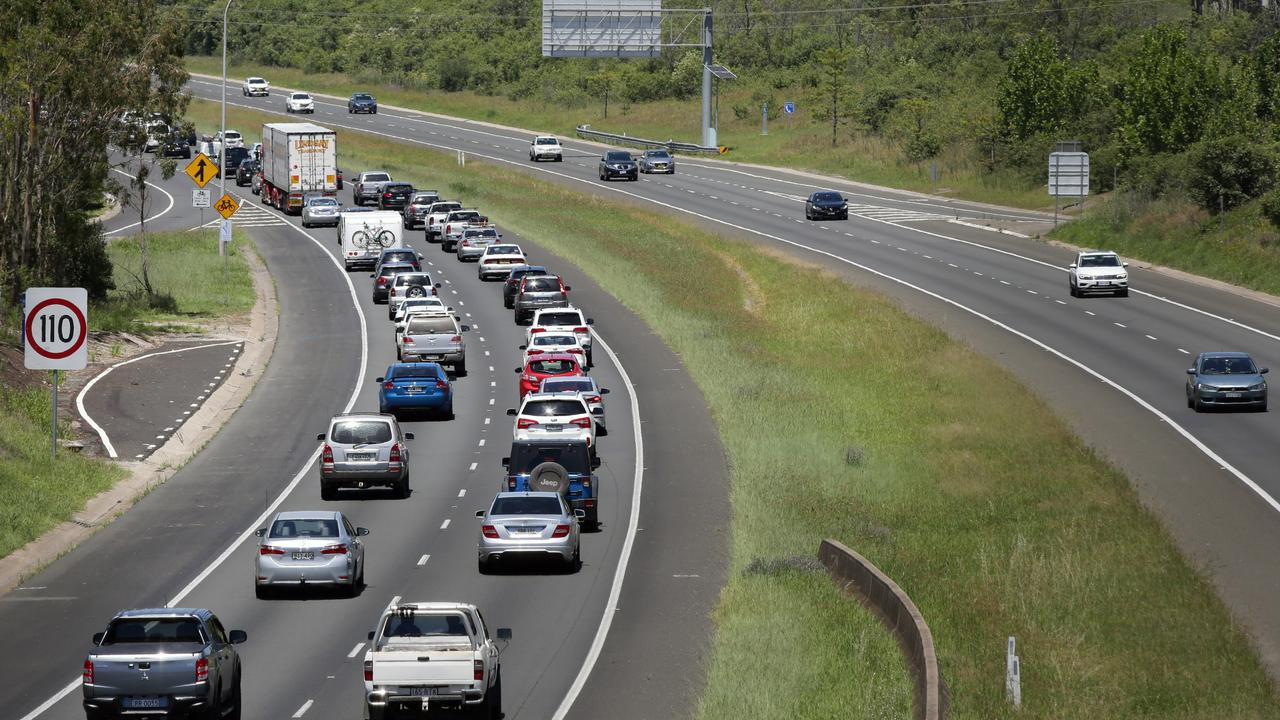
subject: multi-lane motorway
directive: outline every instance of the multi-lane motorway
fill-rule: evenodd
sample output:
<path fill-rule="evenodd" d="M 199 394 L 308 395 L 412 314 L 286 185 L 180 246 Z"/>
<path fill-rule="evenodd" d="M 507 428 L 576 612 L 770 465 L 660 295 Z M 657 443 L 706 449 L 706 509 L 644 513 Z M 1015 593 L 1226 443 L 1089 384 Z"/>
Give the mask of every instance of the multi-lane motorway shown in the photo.
<path fill-rule="evenodd" d="M 426 147 L 454 150 L 593 193 L 642 204 L 763 245 L 780 248 L 896 297 L 906 308 L 939 325 L 1010 368 L 1070 421 L 1077 431 L 1132 476 L 1143 500 L 1157 511 L 1193 562 L 1213 576 L 1223 598 L 1255 637 L 1261 655 L 1276 676 L 1280 676 L 1280 611 L 1272 600 L 1280 589 L 1280 515 L 1280 473 L 1276 473 L 1280 422 L 1275 413 L 1194 413 L 1184 405 L 1184 372 L 1198 351 L 1224 349 L 1249 350 L 1263 365 L 1280 366 L 1280 317 L 1275 300 L 1138 266 L 1130 267 L 1134 291 L 1129 298 L 1070 298 L 1065 270 L 1073 255 L 1068 249 L 949 222 L 1001 220 L 1015 228 L 1023 221 L 1044 221 L 1044 215 L 888 191 L 782 171 L 682 156 L 675 176 L 644 176 L 636 183 L 598 181 L 596 173 L 600 146 L 569 139 L 564 163 L 532 165 L 526 156 L 532 133 L 383 106 L 377 115 L 348 116 L 342 99 L 318 96 L 314 121 L 337 130 L 354 129 Z M 823 185 L 840 190 L 852 200 L 850 221 L 810 222 L 803 217 L 803 197 Z M 243 99 L 236 85 L 228 88 L 230 104 L 284 114 L 281 97 Z M 220 98 L 220 84 L 202 77 L 191 80 L 193 95 L 207 99 Z"/>

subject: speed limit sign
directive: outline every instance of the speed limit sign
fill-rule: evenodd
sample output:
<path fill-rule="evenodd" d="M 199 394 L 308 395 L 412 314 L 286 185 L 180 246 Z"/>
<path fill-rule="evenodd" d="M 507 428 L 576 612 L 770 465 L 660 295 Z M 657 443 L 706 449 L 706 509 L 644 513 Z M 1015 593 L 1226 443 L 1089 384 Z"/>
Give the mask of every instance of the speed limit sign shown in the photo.
<path fill-rule="evenodd" d="M 25 342 L 25 367 L 29 369 L 81 369 L 86 366 L 88 350 L 87 291 L 83 288 L 28 288 L 25 298 L 24 336 Z"/>

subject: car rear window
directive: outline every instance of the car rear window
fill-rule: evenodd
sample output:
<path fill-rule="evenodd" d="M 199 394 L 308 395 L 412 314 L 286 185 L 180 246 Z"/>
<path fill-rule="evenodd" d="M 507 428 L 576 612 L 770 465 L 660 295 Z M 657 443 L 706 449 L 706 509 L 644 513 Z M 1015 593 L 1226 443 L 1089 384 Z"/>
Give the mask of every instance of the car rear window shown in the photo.
<path fill-rule="evenodd" d="M 544 326 L 557 326 L 578 325 L 582 322 L 580 316 L 576 313 L 557 312 L 553 313 L 544 313 L 539 316 L 539 325 Z"/>
<path fill-rule="evenodd" d="M 480 217 L 478 212 L 474 211 L 459 211 L 450 216 L 450 221 L 465 221 L 474 220 Z"/>
<path fill-rule="evenodd" d="M 558 515 L 564 513 L 558 497 L 543 497 L 511 496 L 496 498 L 490 511 L 490 515 Z"/>
<path fill-rule="evenodd" d="M 431 209 L 433 213 L 448 212 L 459 209 L 461 207 L 460 203 L 452 202 L 445 202 L 443 203 L 436 203 Z"/>
<path fill-rule="evenodd" d="M 530 472 L 536 466 L 544 462 L 553 462 L 561 465 L 571 472 L 585 472 L 589 464 L 587 444 L 583 442 L 557 445 L 513 444 L 509 471 L 517 474 Z"/>
<path fill-rule="evenodd" d="M 429 275 L 424 273 L 406 273 L 399 274 L 396 278 L 395 285 L 399 287 L 412 285 L 423 286 L 431 284 L 431 279 Z"/>
<path fill-rule="evenodd" d="M 543 381 L 541 390 L 544 392 L 594 392 L 592 380 L 571 378 L 567 379 L 555 378 L 549 378 Z"/>
<path fill-rule="evenodd" d="M 384 253 L 381 260 L 385 263 L 390 262 L 412 262 L 417 259 L 415 251 L 409 250 L 397 250 L 390 252 Z"/>
<path fill-rule="evenodd" d="M 330 438 L 333 442 L 343 444 L 378 444 L 390 441 L 392 437 L 391 425 L 386 422 L 375 420 L 345 420 L 336 423 L 330 433 Z"/>
<path fill-rule="evenodd" d="M 370 173 L 365 175 L 365 181 L 390 181 L 390 176 L 386 173 Z"/>
<path fill-rule="evenodd" d="M 547 374 L 563 374 L 574 372 L 576 363 L 570 360 L 564 359 L 545 359 L 534 361 L 530 363 L 530 368 L 533 372 Z"/>
<path fill-rule="evenodd" d="M 454 325 L 451 319 L 442 317 L 437 318 L 425 317 L 417 317 L 410 320 L 406 332 L 410 335 L 435 334 L 452 334 L 456 331 Z"/>
<path fill-rule="evenodd" d="M 521 252 L 519 246 L 501 245 L 496 245 L 491 247 L 487 250 L 487 254 L 492 255 L 507 255 L 518 254 Z"/>
<path fill-rule="evenodd" d="M 439 378 L 441 374 L 439 366 L 434 364 L 413 364 L 393 367 L 390 377 L 395 378 Z"/>
<path fill-rule="evenodd" d="M 400 192 L 405 191 L 412 192 L 412 185 L 403 183 L 389 183 L 384 186 L 384 190 Z"/>
<path fill-rule="evenodd" d="M 461 614 L 438 614 L 424 615 L 410 612 L 402 612 L 388 616 L 382 635 L 388 638 L 438 636 L 467 636 L 469 624 Z"/>
<path fill-rule="evenodd" d="M 543 417 L 587 414 L 587 409 L 581 401 L 572 400 L 534 400 L 526 403 L 521 411 L 522 415 Z"/>
<path fill-rule="evenodd" d="M 469 230 L 464 233 L 465 236 L 469 238 L 480 238 L 497 239 L 497 232 L 493 229 L 477 229 L 475 230 Z"/>
<path fill-rule="evenodd" d="M 278 519 L 273 524 L 270 530 L 269 537 L 274 538 L 336 538 L 339 534 L 337 521 L 333 519 Z"/>
<path fill-rule="evenodd" d="M 560 287 L 559 279 L 552 277 L 534 277 L 532 278 L 526 278 L 524 282 L 524 290 L 538 292 L 559 291 Z"/>
<path fill-rule="evenodd" d="M 120 618 L 111 623 L 103 639 L 103 645 L 132 643 L 183 642 L 204 643 L 205 639 L 200 624 L 195 618 Z"/>
<path fill-rule="evenodd" d="M 414 271 L 413 266 L 403 265 L 390 265 L 384 264 L 380 270 L 380 274 L 385 277 L 388 277 Z"/>
<path fill-rule="evenodd" d="M 552 346 L 577 345 L 576 335 L 558 335 L 538 334 L 533 339 L 534 346 Z"/>

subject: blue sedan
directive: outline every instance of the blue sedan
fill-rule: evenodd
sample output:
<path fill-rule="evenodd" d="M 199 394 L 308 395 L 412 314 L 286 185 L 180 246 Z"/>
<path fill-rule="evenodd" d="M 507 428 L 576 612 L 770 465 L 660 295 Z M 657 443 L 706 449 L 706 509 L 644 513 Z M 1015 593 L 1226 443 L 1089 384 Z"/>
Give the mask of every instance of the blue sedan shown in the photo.
<path fill-rule="evenodd" d="M 437 363 L 422 362 L 418 363 L 397 363 L 389 366 L 385 377 L 376 378 L 379 385 L 379 412 L 399 415 L 400 411 L 423 410 L 434 411 L 444 418 L 449 419 L 453 418 L 453 397 L 451 384 L 443 368 Z"/>

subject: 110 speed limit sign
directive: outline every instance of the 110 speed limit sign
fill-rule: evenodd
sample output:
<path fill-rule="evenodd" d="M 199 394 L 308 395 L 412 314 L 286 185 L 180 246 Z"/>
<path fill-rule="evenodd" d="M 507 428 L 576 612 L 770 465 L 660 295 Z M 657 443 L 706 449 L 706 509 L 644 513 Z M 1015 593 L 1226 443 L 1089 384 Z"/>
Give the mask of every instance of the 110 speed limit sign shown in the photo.
<path fill-rule="evenodd" d="M 25 295 L 24 325 L 25 367 L 29 369 L 81 369 L 86 366 L 88 345 L 87 292 L 84 288 L 29 288 Z"/>

